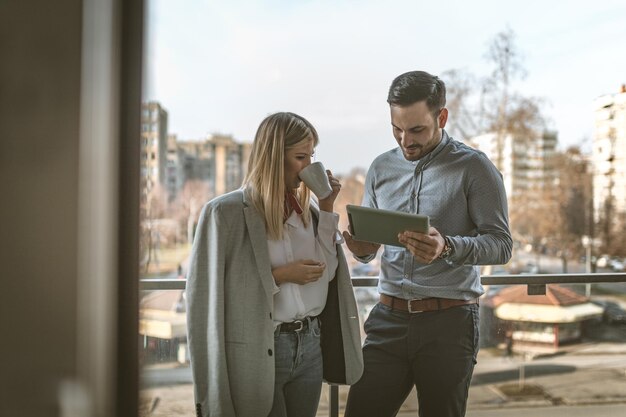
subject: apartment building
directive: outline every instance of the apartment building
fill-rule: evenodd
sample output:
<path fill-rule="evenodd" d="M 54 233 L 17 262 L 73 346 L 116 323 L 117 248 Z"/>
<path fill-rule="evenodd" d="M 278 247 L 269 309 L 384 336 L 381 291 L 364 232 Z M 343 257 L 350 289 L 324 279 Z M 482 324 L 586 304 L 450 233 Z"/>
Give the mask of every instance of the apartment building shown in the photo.
<path fill-rule="evenodd" d="M 626 216 L 626 85 L 622 85 L 619 92 L 598 97 L 594 102 L 594 112 L 595 124 L 593 138 L 592 157 L 594 216 L 595 222 L 604 223 L 610 228 L 614 228 L 624 221 Z"/>
<path fill-rule="evenodd" d="M 179 141 L 176 134 L 168 135 L 168 113 L 159 102 L 149 102 L 142 105 L 141 122 L 141 179 L 143 194 L 148 195 L 158 184 L 162 187 L 170 200 L 174 199 L 183 187 L 185 181 L 197 179 L 209 182 L 210 188 L 216 196 L 240 187 L 246 173 L 251 144 L 238 142 L 230 135 L 215 134 L 207 136 L 203 141 Z"/>
<path fill-rule="evenodd" d="M 140 166 L 142 189 L 145 193 L 151 192 L 157 184 L 167 187 L 167 169 L 166 171 L 168 156 L 167 152 L 168 140 L 168 112 L 157 102 L 142 103 L 141 118 L 141 147 Z"/>
<path fill-rule="evenodd" d="M 238 142 L 230 135 L 213 134 L 201 141 L 181 141 L 177 143 L 182 152 L 181 172 L 185 180 L 203 180 L 209 182 L 210 190 L 216 195 L 220 195 L 240 187 L 247 170 L 247 166 L 252 144 Z"/>
<path fill-rule="evenodd" d="M 184 181 L 184 175 L 182 162 L 184 158 L 184 154 L 182 150 L 178 145 L 178 139 L 176 134 L 169 134 L 167 141 L 166 179 L 166 190 L 170 201 L 174 199 L 182 189 Z"/>
<path fill-rule="evenodd" d="M 484 152 L 487 156 L 496 166 L 502 174 L 509 201 L 531 190 L 543 189 L 555 176 L 554 158 L 558 141 L 556 132 L 545 131 L 530 137 L 517 135 L 510 133 L 505 133 L 500 136 L 496 133 L 488 133 L 472 138 L 468 144 Z"/>

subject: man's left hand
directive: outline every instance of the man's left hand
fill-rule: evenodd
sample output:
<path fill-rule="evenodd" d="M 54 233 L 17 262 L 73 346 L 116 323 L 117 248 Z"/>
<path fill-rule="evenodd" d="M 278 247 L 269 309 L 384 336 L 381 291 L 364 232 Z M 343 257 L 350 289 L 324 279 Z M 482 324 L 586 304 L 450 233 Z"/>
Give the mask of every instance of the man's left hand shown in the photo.
<path fill-rule="evenodd" d="M 443 250 L 445 245 L 445 240 L 438 230 L 430 226 L 428 234 L 411 231 L 404 231 L 398 235 L 399 242 L 405 246 L 412 254 L 417 261 L 421 263 L 429 264 L 436 260 Z"/>

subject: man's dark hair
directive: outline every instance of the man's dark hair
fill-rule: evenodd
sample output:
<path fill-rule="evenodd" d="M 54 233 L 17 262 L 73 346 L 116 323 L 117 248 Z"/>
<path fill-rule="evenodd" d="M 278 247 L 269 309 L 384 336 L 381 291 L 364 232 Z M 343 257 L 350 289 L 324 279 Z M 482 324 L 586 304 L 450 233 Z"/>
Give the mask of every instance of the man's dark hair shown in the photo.
<path fill-rule="evenodd" d="M 444 82 L 436 76 L 423 71 L 411 71 L 398 76 L 394 79 L 389 89 L 387 102 L 391 105 L 403 107 L 408 106 L 421 101 L 425 101 L 432 114 L 436 117 L 440 109 L 446 106 L 446 90 Z"/>

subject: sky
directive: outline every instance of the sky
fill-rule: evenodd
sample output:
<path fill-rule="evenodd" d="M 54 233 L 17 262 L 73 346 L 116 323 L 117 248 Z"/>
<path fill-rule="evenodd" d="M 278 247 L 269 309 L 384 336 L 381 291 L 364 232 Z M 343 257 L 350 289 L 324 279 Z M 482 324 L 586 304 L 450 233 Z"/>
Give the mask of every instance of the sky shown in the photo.
<path fill-rule="evenodd" d="M 498 0 L 445 1 L 399 0 L 260 0 L 254 1 L 232 0 L 147 0 L 143 100 L 159 101 L 169 114 L 169 132 L 178 135 L 179 140 L 200 140 L 213 133 L 230 134 L 238 141 L 251 142 L 259 124 L 267 115 L 280 111 L 291 111 L 306 117 L 318 130 L 320 140 L 315 158 L 337 174 L 345 174 L 355 167 L 367 168 L 376 156 L 396 146 L 391 130 L 387 92 L 392 79 L 405 71 L 424 70 L 437 75 L 447 70 L 458 69 L 480 76 L 487 76 L 492 69 L 485 56 L 489 43 L 497 33 L 511 28 L 527 74 L 513 86 L 518 93 L 543 99 L 542 112 L 550 128 L 556 130 L 561 147 L 579 144 L 589 150 L 593 131 L 593 100 L 599 96 L 616 93 L 626 81 L 626 2 L 622 0 L 585 1 L 545 0 L 506 1 Z M 448 128 L 454 123 L 454 114 L 449 115 Z"/>

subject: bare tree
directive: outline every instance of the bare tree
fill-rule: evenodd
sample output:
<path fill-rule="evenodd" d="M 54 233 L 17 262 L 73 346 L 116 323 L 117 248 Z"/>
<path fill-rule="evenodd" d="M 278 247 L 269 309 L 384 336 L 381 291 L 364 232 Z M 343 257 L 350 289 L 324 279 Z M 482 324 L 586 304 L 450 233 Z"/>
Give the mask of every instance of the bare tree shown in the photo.
<path fill-rule="evenodd" d="M 581 250 L 582 236 L 594 236 L 592 193 L 592 177 L 590 173 L 591 167 L 586 157 L 578 146 L 573 146 L 559 154 L 557 163 L 558 185 L 556 196 L 559 207 L 558 214 L 563 218 L 562 227 L 558 236 L 562 249 L 573 255 Z"/>
<path fill-rule="evenodd" d="M 491 71 L 485 76 L 477 76 L 461 69 L 449 70 L 442 75 L 448 87 L 448 107 L 451 114 L 450 130 L 471 142 L 472 138 L 487 133 L 494 134 L 495 147 L 492 159 L 498 169 L 504 173 L 505 151 L 509 152 L 511 171 L 523 173 L 527 167 L 529 150 L 542 140 L 548 126 L 541 110 L 544 99 L 524 95 L 516 90 L 516 84 L 527 76 L 522 54 L 517 46 L 514 32 L 509 27 L 493 36 L 484 57 L 491 66 Z M 540 181 L 527 180 L 528 184 L 520 186 L 523 192 L 515 191 L 508 197 L 512 231 L 517 240 L 531 241 L 535 244 L 557 239 L 565 225 L 566 218 L 558 214 L 564 206 L 560 178 L 558 174 L 559 160 L 545 161 L 542 167 L 536 168 L 543 172 Z M 512 148 L 511 152 L 504 146 L 508 143 Z M 541 148 L 536 148 L 535 152 L 541 152 Z"/>
<path fill-rule="evenodd" d="M 182 225 L 181 230 L 186 230 L 186 241 L 191 244 L 195 227 L 200 211 L 204 204 L 210 200 L 214 195 L 210 182 L 196 179 L 186 181 L 182 190 L 174 201 L 171 210 L 171 217 L 177 220 Z"/>
<path fill-rule="evenodd" d="M 540 110 L 543 100 L 536 97 L 526 97 L 515 91 L 512 84 L 517 80 L 522 80 L 526 75 L 522 55 L 515 43 L 515 33 L 509 28 L 494 36 L 489 45 L 485 57 L 492 66 L 490 75 L 479 77 L 461 69 L 451 69 L 441 75 L 446 81 L 448 92 L 448 101 L 447 106 L 453 116 L 450 127 L 453 133 L 459 133 L 465 140 L 490 131 L 497 135 L 497 149 L 496 166 L 501 167 L 504 138 L 509 134 L 522 138 L 539 134 L 545 127 L 545 122 Z"/>
<path fill-rule="evenodd" d="M 471 143 L 473 138 L 486 133 L 494 133 L 495 151 L 491 157 L 494 164 L 501 172 L 505 172 L 504 160 L 505 144 L 507 140 L 511 141 L 512 149 L 528 148 L 533 140 L 541 137 L 547 126 L 541 113 L 542 100 L 535 97 L 527 97 L 513 90 L 514 82 L 525 78 L 526 71 L 523 65 L 523 57 L 515 42 L 515 33 L 508 28 L 493 37 L 488 46 L 485 56 L 492 68 L 488 75 L 480 77 L 463 70 L 450 70 L 442 74 L 448 85 L 448 107 L 452 116 L 450 126 L 452 133 L 460 135 Z M 535 189 L 529 189 L 522 193 L 516 192 L 509 196 L 509 204 L 512 230 L 517 240 L 533 240 L 555 226 L 554 222 L 543 222 L 553 211 L 549 190 L 544 186 L 539 187 L 535 184 Z M 517 160 L 518 153 L 514 151 L 511 156 L 513 166 L 518 167 L 524 164 L 523 160 Z"/>
<path fill-rule="evenodd" d="M 610 250 L 609 254 L 623 256 L 626 252 L 626 240 L 622 237 L 626 235 L 626 212 L 620 212 L 617 217 L 617 232 L 616 236 L 621 236 L 621 239 L 615 239 L 613 242 L 613 246 Z"/>
<path fill-rule="evenodd" d="M 155 184 L 151 190 L 147 191 L 142 200 L 140 212 L 142 213 L 140 236 L 140 252 L 141 256 L 140 263 L 143 267 L 144 273 L 147 273 L 152 262 L 158 262 L 158 248 L 161 243 L 161 237 L 158 220 L 165 217 L 167 206 L 167 194 L 164 188 L 159 184 Z"/>
<path fill-rule="evenodd" d="M 483 124 L 479 117 L 482 113 L 480 103 L 477 99 L 476 89 L 478 84 L 475 76 L 467 71 L 460 69 L 452 69 L 444 72 L 441 77 L 446 81 L 447 95 L 447 101 L 446 106 L 451 114 L 453 115 L 448 126 L 453 136 L 459 136 L 463 138 L 470 138 L 484 132 L 483 128 Z"/>
<path fill-rule="evenodd" d="M 511 98 L 511 83 L 518 78 L 523 79 L 526 75 L 521 54 L 515 43 L 515 33 L 508 28 L 494 36 L 484 57 L 493 65 L 491 75 L 483 79 L 482 92 L 488 102 L 484 109 L 488 118 L 490 130 L 497 131 L 499 135 L 506 133 L 507 126 L 510 122 L 511 115 L 515 112 Z"/>
<path fill-rule="evenodd" d="M 589 163 L 578 147 L 570 147 L 566 151 L 555 154 L 551 163 L 551 178 L 547 178 L 543 183 L 543 187 L 529 190 L 517 199 L 510 209 L 511 223 L 515 228 L 518 240 L 527 240 L 537 246 L 547 245 L 559 250 L 566 255 L 573 255 L 581 251 L 582 235 L 593 236 L 593 208 L 591 204 L 592 192 L 592 180 L 589 174 Z"/>
<path fill-rule="evenodd" d="M 532 243 L 535 248 L 543 247 L 557 240 L 556 238 L 563 226 L 563 217 L 559 215 L 558 203 L 554 196 L 555 185 L 540 187 L 531 187 L 518 197 L 514 199 L 509 211 L 510 215 L 510 221 L 516 240 Z"/>

